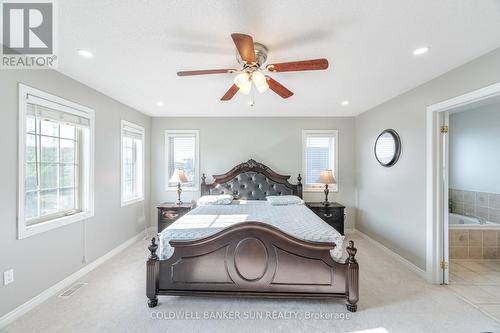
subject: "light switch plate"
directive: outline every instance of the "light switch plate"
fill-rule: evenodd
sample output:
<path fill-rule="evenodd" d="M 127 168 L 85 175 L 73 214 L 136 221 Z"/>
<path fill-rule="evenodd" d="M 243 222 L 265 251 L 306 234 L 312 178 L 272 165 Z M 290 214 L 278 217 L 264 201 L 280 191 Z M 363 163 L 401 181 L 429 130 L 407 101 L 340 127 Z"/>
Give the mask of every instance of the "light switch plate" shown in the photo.
<path fill-rule="evenodd" d="M 7 285 L 13 282 L 14 282 L 14 270 L 12 269 L 9 270 L 4 272 L 4 285 Z"/>

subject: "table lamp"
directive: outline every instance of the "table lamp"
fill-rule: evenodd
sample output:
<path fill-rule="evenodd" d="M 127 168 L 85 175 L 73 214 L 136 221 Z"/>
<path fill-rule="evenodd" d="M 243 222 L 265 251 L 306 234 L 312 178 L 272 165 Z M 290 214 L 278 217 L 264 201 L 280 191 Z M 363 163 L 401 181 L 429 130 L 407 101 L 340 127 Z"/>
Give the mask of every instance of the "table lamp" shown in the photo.
<path fill-rule="evenodd" d="M 185 183 L 189 181 L 188 180 L 183 169 L 180 169 L 176 168 L 172 176 L 169 181 L 171 183 L 177 183 L 177 191 L 178 197 L 176 202 L 177 206 L 182 204 L 181 198 L 181 194 L 182 190 L 181 187 L 181 183 Z"/>
<path fill-rule="evenodd" d="M 325 184 L 325 188 L 324 190 L 325 196 L 325 200 L 323 203 L 324 207 L 330 205 L 330 203 L 328 200 L 329 188 L 329 184 L 335 184 L 337 183 L 335 178 L 331 169 L 326 169 L 321 172 L 319 177 L 317 181 L 319 183 Z"/>

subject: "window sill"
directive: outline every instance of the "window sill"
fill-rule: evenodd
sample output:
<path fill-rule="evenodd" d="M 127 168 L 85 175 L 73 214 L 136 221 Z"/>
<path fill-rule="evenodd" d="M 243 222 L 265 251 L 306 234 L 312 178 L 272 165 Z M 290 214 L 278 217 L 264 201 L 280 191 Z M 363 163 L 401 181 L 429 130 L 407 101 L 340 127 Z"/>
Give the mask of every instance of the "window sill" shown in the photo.
<path fill-rule="evenodd" d="M 80 221 L 93 217 L 93 212 L 82 212 L 77 214 L 66 216 L 51 220 L 39 223 L 31 226 L 27 226 L 19 227 L 18 234 L 18 239 L 22 239 L 41 233 L 61 227 L 67 225 Z"/>
<path fill-rule="evenodd" d="M 145 201 L 143 197 L 139 197 L 141 198 L 136 198 L 121 202 L 121 207 L 123 207 L 131 205 L 137 203 Z"/>

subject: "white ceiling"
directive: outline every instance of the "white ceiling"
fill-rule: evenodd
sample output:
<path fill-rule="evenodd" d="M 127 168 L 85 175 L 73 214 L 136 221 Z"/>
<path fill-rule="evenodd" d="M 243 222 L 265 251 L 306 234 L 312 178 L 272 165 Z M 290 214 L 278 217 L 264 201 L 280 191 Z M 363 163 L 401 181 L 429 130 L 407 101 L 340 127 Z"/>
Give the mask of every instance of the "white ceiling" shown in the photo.
<path fill-rule="evenodd" d="M 59 0 L 59 71 L 123 103 L 152 116 L 352 116 L 360 113 L 500 46 L 500 1 L 496 0 L 332 0 L 316 1 L 266 0 L 261 1 L 173 0 Z M 282 62 L 326 57 L 331 65 L 327 71 L 280 73 L 271 75 L 296 94 L 285 101 L 271 91 L 255 95 L 256 106 L 248 107 L 248 97 L 238 93 L 230 102 L 221 102 L 220 98 L 232 84 L 234 74 L 176 77 L 176 71 L 183 70 L 230 68 L 236 67 L 235 48 L 229 35 L 233 32 L 247 33 L 269 48 L 268 62 Z M 411 52 L 419 46 L 430 46 L 430 52 L 418 58 Z M 94 59 L 83 59 L 75 50 L 83 48 L 95 53 Z M 350 106 L 340 106 L 342 100 L 350 100 Z M 164 107 L 157 107 L 156 101 L 164 101 Z"/>

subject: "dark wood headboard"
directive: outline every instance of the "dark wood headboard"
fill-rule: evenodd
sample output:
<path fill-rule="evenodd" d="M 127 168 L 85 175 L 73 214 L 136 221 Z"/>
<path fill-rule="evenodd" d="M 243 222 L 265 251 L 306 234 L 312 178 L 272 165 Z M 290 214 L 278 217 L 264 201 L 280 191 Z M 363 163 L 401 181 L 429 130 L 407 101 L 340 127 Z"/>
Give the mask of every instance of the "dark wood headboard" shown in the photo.
<path fill-rule="evenodd" d="M 202 177 L 201 190 L 201 195 L 218 194 L 232 194 L 236 199 L 259 200 L 265 200 L 267 195 L 296 195 L 302 198 L 302 178 L 300 173 L 297 178 L 298 182 L 296 185 L 289 183 L 290 175 L 281 175 L 275 172 L 265 165 L 250 158 L 250 160 L 240 164 L 232 168 L 229 172 L 219 175 L 213 175 L 214 182 L 207 185 L 205 173 Z"/>

